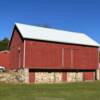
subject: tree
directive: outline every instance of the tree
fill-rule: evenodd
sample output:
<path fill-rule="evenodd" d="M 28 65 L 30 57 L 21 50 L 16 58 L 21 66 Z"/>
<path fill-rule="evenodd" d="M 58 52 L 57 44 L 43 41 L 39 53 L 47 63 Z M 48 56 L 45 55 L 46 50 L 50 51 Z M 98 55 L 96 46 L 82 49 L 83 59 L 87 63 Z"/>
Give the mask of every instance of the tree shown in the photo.
<path fill-rule="evenodd" d="M 9 49 L 8 48 L 9 39 L 8 38 L 4 38 L 4 39 L 0 41 L 0 51 L 5 50 Z"/>

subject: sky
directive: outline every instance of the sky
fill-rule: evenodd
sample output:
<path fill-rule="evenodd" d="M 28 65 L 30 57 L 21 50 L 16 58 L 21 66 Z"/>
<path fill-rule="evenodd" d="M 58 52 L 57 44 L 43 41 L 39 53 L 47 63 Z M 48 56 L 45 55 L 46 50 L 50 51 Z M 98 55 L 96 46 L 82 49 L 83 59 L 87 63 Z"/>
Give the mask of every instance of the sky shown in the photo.
<path fill-rule="evenodd" d="M 99 43 L 100 43 L 100 0 L 0 0 L 0 40 L 1 40 L 6 37 L 10 39 L 13 29 L 15 23 L 21 23 L 33 25 L 48 25 L 49 27 L 63 30 L 68 31 L 79 32 L 87 34 L 89 36 L 95 40 Z"/>

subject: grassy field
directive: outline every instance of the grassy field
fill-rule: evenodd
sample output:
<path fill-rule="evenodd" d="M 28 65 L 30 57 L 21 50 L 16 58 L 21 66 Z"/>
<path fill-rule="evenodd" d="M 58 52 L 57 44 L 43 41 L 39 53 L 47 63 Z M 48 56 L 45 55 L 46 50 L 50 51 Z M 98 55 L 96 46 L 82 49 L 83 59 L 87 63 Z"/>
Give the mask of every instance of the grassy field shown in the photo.
<path fill-rule="evenodd" d="M 6 84 L 0 83 L 0 100 L 100 100 L 100 82 L 85 82 L 83 83 L 75 83 L 59 84 L 36 84 L 38 85 L 30 84 L 31 85 L 25 84 Z"/>

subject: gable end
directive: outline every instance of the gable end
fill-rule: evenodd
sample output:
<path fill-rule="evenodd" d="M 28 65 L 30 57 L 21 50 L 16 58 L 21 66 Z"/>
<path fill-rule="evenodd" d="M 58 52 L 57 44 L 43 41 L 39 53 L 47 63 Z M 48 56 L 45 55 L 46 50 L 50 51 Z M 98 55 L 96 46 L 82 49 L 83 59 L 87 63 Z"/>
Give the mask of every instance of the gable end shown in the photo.
<path fill-rule="evenodd" d="M 10 48 L 14 34 L 15 30 L 16 30 L 20 37 L 23 42 L 24 40 L 24 39 L 21 34 L 16 25 L 15 24 L 12 34 L 9 44 L 8 48 L 9 47 Z"/>

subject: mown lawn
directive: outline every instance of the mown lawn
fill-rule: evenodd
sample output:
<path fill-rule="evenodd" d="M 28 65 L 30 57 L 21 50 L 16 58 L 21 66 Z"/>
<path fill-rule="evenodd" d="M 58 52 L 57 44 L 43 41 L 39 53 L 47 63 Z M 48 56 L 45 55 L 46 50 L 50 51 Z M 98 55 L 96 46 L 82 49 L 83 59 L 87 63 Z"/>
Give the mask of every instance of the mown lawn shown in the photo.
<path fill-rule="evenodd" d="M 0 83 L 0 100 L 100 100 L 100 82 L 96 81 L 97 82 L 92 82 L 76 83 L 59 84 L 30 84 L 31 85 L 27 84 L 8 84 Z"/>

